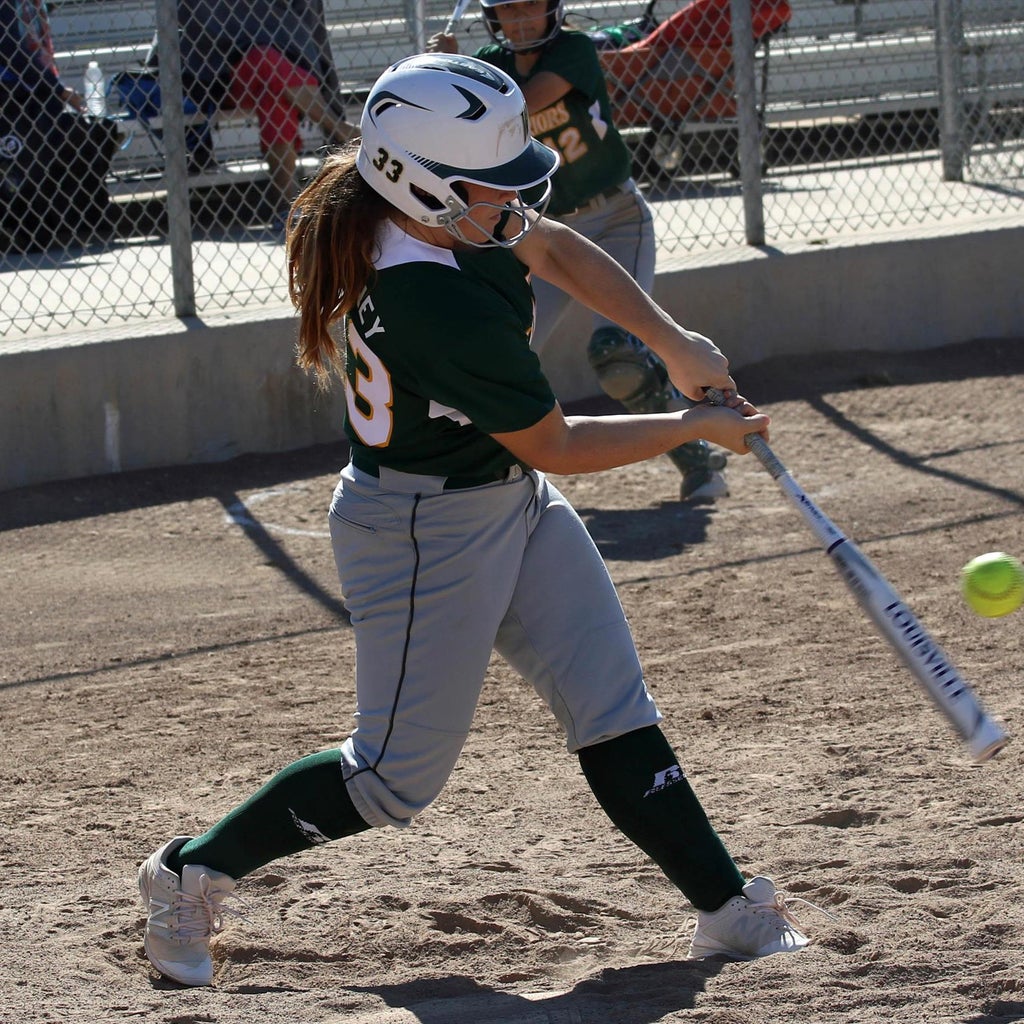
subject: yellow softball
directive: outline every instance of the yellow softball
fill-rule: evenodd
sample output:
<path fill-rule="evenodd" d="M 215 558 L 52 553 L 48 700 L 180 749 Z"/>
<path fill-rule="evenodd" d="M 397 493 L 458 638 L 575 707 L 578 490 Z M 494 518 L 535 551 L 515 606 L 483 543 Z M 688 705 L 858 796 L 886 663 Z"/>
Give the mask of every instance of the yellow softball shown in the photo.
<path fill-rule="evenodd" d="M 961 590 L 968 605 L 977 613 L 986 617 L 1000 617 L 1015 611 L 1024 601 L 1024 566 L 1014 557 L 1002 552 L 990 552 L 972 559 L 961 569 Z"/>

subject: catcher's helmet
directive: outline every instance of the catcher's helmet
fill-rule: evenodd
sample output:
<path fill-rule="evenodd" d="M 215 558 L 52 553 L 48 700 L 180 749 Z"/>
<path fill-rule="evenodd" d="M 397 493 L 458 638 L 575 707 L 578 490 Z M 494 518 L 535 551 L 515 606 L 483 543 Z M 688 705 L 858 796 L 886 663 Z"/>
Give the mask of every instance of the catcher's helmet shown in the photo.
<path fill-rule="evenodd" d="M 370 186 L 403 213 L 430 227 L 443 227 L 460 240 L 476 245 L 511 245 L 520 240 L 532 225 L 525 215 L 528 210 L 543 210 L 550 194 L 550 178 L 558 166 L 558 154 L 530 137 L 526 102 L 520 89 L 506 73 L 476 58 L 455 54 L 418 54 L 399 61 L 382 73 L 370 91 L 361 119 L 361 140 L 357 158 L 357 170 Z M 502 207 L 517 215 L 523 227 L 507 238 L 494 238 L 482 243 L 465 238 L 458 222 L 467 217 L 472 223 L 472 209 L 457 186 L 462 181 L 517 192 L 516 200 Z M 521 192 L 542 185 L 540 199 L 527 203 Z"/>
<path fill-rule="evenodd" d="M 505 49 L 514 52 L 526 53 L 541 49 L 554 38 L 564 21 L 564 10 L 562 0 L 547 0 L 547 25 L 544 37 L 525 43 L 516 43 L 508 39 L 503 31 L 495 9 L 500 6 L 520 2 L 523 0 L 481 0 L 486 28 L 493 41 Z"/>

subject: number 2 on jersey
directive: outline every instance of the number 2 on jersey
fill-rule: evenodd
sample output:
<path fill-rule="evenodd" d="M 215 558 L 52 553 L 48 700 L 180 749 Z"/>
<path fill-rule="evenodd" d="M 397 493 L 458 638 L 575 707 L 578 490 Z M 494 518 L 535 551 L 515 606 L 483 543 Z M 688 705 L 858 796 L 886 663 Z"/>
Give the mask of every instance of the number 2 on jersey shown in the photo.
<path fill-rule="evenodd" d="M 557 139 L 547 138 L 543 140 L 544 144 L 560 152 L 564 163 L 571 164 L 587 153 L 588 147 L 581 137 L 579 130 L 574 127 L 569 127 L 557 134 Z"/>

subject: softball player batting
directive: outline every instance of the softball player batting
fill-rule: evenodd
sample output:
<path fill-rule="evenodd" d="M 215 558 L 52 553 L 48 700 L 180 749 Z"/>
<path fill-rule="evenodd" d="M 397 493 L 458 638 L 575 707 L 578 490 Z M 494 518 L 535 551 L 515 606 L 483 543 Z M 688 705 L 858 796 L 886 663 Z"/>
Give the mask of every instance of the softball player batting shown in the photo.
<path fill-rule="evenodd" d="M 595 243 L 625 268 L 649 295 L 654 291 L 656 244 L 651 211 L 631 177 L 631 156 L 613 123 L 607 89 L 595 45 L 585 33 L 563 29 L 563 0 L 481 0 L 486 27 L 493 42 L 474 54 L 508 73 L 521 87 L 527 100 L 532 134 L 559 154 L 559 167 L 552 180 L 552 196 L 545 215 L 561 220 Z M 663 363 L 637 338 L 600 313 L 595 313 L 587 354 L 602 389 L 632 412 L 662 412 L 690 405 L 670 381 Z M 680 494 L 683 501 L 706 502 L 729 494 L 724 476 L 725 456 L 700 439 L 680 445 L 666 453 L 682 475 Z M 542 357 L 545 345 L 556 333 L 572 303 L 572 296 L 544 281 L 534 282 L 538 324 L 531 344 Z M 429 52 L 457 52 L 456 36 L 440 33 L 429 40 Z"/>
<path fill-rule="evenodd" d="M 386 69 L 369 94 L 361 122 L 361 145 L 332 155 L 293 205 L 288 232 L 289 283 L 299 319 L 299 362 L 325 379 L 341 358 L 331 327 L 342 324 L 350 463 L 343 469 L 329 512 L 333 549 L 356 641 L 357 727 L 340 748 L 315 753 L 291 764 L 202 835 L 169 839 L 139 867 L 139 887 L 148 915 L 143 944 L 159 972 L 186 985 L 209 985 L 213 975 L 209 943 L 238 879 L 273 860 L 374 827 L 405 827 L 440 794 L 470 729 L 491 653 L 497 649 L 548 704 L 597 799 L 615 825 L 652 858 L 699 912 L 690 955 L 747 958 L 801 949 L 807 942 L 769 878 L 744 879 L 709 822 L 661 728 L 620 603 L 600 555 L 575 511 L 544 474 L 599 471 L 652 457 L 701 436 L 743 453 L 745 433 L 767 433 L 768 419 L 737 394 L 724 356 L 709 340 L 676 324 L 602 251 L 564 225 L 539 218 L 558 155 L 530 137 L 524 97 L 510 77 L 483 61 L 456 55 L 417 55 Z M 728 390 L 726 406 L 647 415 L 565 418 L 530 346 L 533 277 L 546 280 L 643 338 L 695 400 L 706 385 Z"/>

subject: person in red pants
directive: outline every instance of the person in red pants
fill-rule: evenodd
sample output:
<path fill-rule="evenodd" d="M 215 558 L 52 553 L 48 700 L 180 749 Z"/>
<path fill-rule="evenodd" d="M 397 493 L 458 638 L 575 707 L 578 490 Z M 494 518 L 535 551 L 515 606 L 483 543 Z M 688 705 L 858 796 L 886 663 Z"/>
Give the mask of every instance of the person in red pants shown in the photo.
<path fill-rule="evenodd" d="M 254 114 L 258 120 L 261 150 L 267 162 L 271 185 L 267 198 L 269 216 L 282 221 L 299 185 L 296 179 L 297 157 L 302 145 L 300 122 L 306 118 L 321 128 L 329 141 L 341 145 L 358 135 L 356 127 L 347 123 L 342 112 L 329 103 L 322 89 L 322 68 L 331 58 L 321 41 L 318 9 L 305 0 L 178 0 L 182 70 L 186 93 L 201 109 L 234 107 Z"/>

